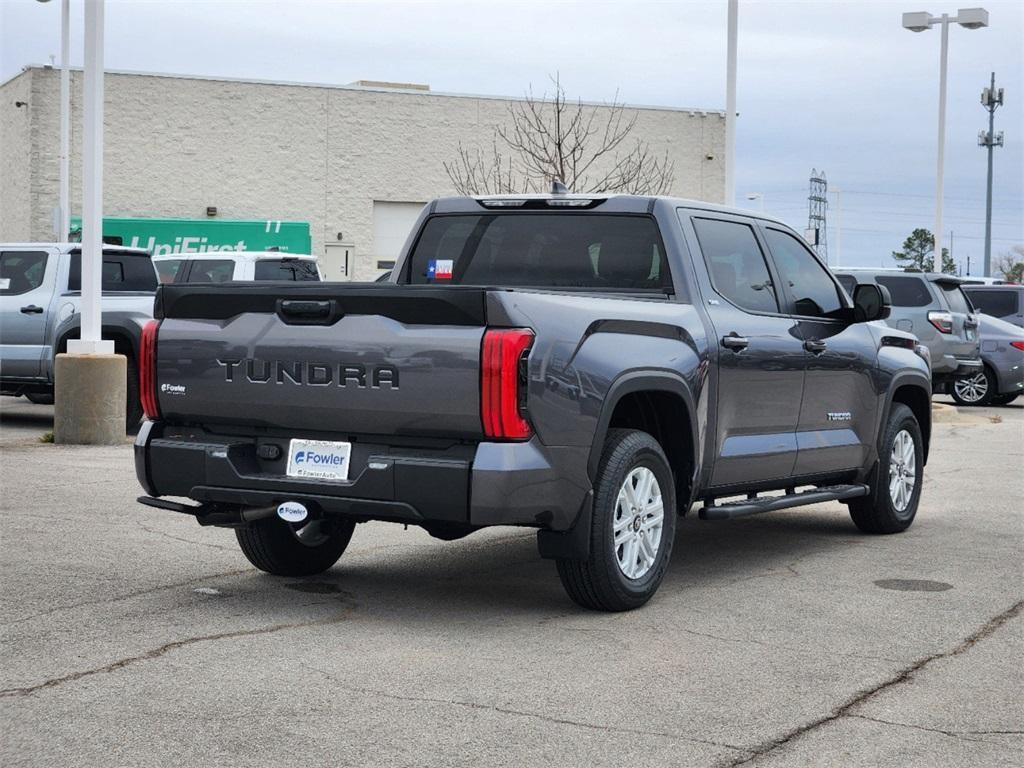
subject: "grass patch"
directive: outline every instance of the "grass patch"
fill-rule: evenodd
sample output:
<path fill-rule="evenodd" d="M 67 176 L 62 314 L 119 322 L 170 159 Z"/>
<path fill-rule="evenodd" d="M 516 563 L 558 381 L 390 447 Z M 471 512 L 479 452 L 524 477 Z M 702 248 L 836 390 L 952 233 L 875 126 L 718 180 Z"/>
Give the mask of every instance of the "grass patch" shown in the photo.
<path fill-rule="evenodd" d="M 47 443 L 51 444 L 54 443 L 54 433 L 51 431 L 49 431 L 40 436 L 39 442 L 43 443 Z"/>

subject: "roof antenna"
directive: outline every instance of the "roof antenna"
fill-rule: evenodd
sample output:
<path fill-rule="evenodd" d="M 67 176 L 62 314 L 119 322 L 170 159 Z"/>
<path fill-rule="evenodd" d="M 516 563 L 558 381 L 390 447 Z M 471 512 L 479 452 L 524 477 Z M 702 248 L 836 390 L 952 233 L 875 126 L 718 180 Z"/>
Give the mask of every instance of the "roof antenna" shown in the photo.
<path fill-rule="evenodd" d="M 559 178 L 554 178 L 552 185 L 552 195 L 565 195 L 569 193 L 567 186 Z"/>

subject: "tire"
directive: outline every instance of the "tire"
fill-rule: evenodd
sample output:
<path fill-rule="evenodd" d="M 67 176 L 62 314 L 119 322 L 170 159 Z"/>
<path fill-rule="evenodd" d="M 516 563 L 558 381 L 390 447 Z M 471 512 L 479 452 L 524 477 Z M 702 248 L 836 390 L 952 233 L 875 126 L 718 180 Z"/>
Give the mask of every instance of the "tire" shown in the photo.
<path fill-rule="evenodd" d="M 585 560 L 558 559 L 556 565 L 563 586 L 571 599 L 584 608 L 605 611 L 625 611 L 643 606 L 656 592 L 666 572 L 672 549 L 677 515 L 672 471 L 661 447 L 651 435 L 636 430 L 612 429 L 606 438 L 595 484 L 589 558 Z M 633 493 L 652 475 L 657 485 L 651 484 L 647 500 L 638 502 L 638 515 L 628 505 L 626 485 L 628 479 Z M 660 533 L 655 534 L 657 509 L 656 492 L 660 490 L 661 510 Z M 656 535 L 658 543 L 651 559 L 649 543 Z M 616 547 L 616 535 L 625 542 Z M 631 570 L 635 576 L 629 577 L 624 569 Z"/>
<path fill-rule="evenodd" d="M 954 380 L 950 389 L 950 393 L 956 403 L 962 406 L 984 406 L 990 404 L 996 395 L 998 385 L 994 375 L 986 364 L 980 373 Z"/>
<path fill-rule="evenodd" d="M 905 404 L 893 403 L 880 447 L 879 458 L 874 471 L 869 494 L 851 501 L 849 507 L 851 517 L 856 526 L 863 532 L 873 534 L 892 534 L 904 531 L 913 523 L 919 503 L 923 480 L 923 443 L 920 427 L 912 411 Z M 897 448 L 897 439 L 903 441 L 908 438 L 913 448 L 913 458 L 908 463 L 913 465 L 913 487 L 907 491 L 905 481 L 903 487 L 905 501 L 899 501 L 898 491 L 890 491 L 907 474 L 900 472 L 898 463 L 893 471 L 894 454 L 907 456 Z"/>
<path fill-rule="evenodd" d="M 1019 397 L 1019 393 L 1014 392 L 1012 393 L 1008 393 L 997 395 L 992 398 L 992 404 L 999 406 L 1003 406 L 1008 405 L 1014 401 Z"/>
<path fill-rule="evenodd" d="M 53 393 L 29 393 L 24 396 L 32 403 L 39 405 L 53 405 L 55 401 Z"/>
<path fill-rule="evenodd" d="M 236 537 L 244 556 L 258 569 L 277 576 L 307 576 L 321 573 L 332 567 L 342 555 L 351 539 L 355 524 L 353 521 L 336 518 L 310 521 L 303 526 L 286 522 L 276 517 L 257 521 L 244 528 L 236 528 Z M 303 543 L 298 534 L 310 525 L 321 525 L 319 533 L 310 544 Z"/>
<path fill-rule="evenodd" d="M 137 365 L 133 356 L 127 354 L 126 379 L 126 431 L 134 433 L 143 417 L 143 411 L 140 396 L 139 374 Z"/>

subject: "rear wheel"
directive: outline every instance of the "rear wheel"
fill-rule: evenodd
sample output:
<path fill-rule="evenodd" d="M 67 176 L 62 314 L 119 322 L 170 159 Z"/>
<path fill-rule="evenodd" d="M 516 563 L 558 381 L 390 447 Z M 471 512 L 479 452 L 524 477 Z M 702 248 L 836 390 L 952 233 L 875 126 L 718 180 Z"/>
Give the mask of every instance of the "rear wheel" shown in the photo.
<path fill-rule="evenodd" d="M 666 572 L 674 539 L 676 515 L 673 475 L 661 446 L 651 435 L 640 431 L 618 429 L 610 431 L 606 440 L 595 485 L 589 558 L 585 560 L 557 560 L 558 573 L 568 594 L 578 605 L 595 610 L 620 611 L 636 608 L 647 602 L 657 590 Z"/>
<path fill-rule="evenodd" d="M 344 552 L 351 538 L 355 525 L 353 521 L 335 518 L 307 520 L 300 524 L 286 522 L 276 517 L 260 520 L 244 528 L 236 529 L 236 536 L 243 554 L 258 569 L 278 576 L 306 576 L 320 573 L 332 567 Z"/>
<path fill-rule="evenodd" d="M 32 403 L 39 405 L 54 405 L 54 395 L 51 393 L 29 393 L 24 396 Z"/>
<path fill-rule="evenodd" d="M 951 394 L 953 398 L 959 405 L 970 406 L 981 406 L 988 405 L 996 395 L 997 385 L 995 377 L 987 366 L 983 370 L 971 376 L 956 379 L 953 383 Z"/>
<path fill-rule="evenodd" d="M 892 406 L 881 445 L 878 460 L 868 495 L 851 501 L 849 507 L 851 518 L 861 531 L 874 534 L 890 534 L 905 531 L 914 520 L 919 502 L 923 478 L 923 444 L 919 424 L 910 408 L 899 402 Z"/>

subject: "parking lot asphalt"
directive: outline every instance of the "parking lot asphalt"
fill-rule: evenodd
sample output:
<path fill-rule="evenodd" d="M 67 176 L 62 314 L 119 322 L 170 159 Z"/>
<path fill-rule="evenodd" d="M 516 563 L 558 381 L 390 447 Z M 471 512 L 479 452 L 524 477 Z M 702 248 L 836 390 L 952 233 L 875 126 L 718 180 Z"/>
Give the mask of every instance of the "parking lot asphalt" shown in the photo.
<path fill-rule="evenodd" d="M 609 615 L 580 610 L 563 594 L 552 563 L 537 557 L 534 533 L 504 527 L 447 544 L 417 529 L 380 523 L 359 526 L 349 550 L 330 572 L 310 579 L 280 579 L 254 571 L 237 548 L 232 531 L 201 528 L 188 517 L 139 506 L 130 447 L 55 447 L 38 441 L 52 426 L 52 408 L 0 397 L 0 724 L 0 762 L 5 766 L 465 766 L 586 765 L 713 766 L 1000 766 L 1024 764 L 1024 406 L 954 411 L 935 430 L 919 519 L 906 534 L 874 538 L 858 533 L 840 504 L 828 504 L 727 522 L 680 521 L 670 573 L 652 603 L 637 612 Z"/>

